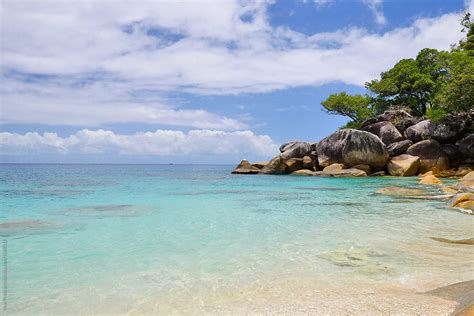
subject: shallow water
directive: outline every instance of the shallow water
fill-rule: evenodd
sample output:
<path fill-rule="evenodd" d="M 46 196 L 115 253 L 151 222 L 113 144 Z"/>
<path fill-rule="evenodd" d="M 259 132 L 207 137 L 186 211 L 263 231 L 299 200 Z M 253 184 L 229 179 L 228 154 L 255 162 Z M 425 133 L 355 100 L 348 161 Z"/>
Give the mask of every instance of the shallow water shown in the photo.
<path fill-rule="evenodd" d="M 445 201 L 412 199 L 375 194 L 381 188 L 391 186 L 422 188 L 430 195 L 440 194 L 435 187 L 419 186 L 416 179 L 390 178 L 338 178 L 230 175 L 233 166 L 153 165 L 0 165 L 1 215 L 0 236 L 8 242 L 8 311 L 12 313 L 111 313 L 160 312 L 193 313 L 205 311 L 247 311 L 246 306 L 262 301 L 269 305 L 291 299 L 293 303 L 308 294 L 329 293 L 327 298 L 364 292 L 371 288 L 395 292 L 399 288 L 425 291 L 448 284 L 472 279 L 474 274 L 474 254 L 472 246 L 441 243 L 430 238 L 464 239 L 473 237 L 473 217 L 449 208 Z"/>

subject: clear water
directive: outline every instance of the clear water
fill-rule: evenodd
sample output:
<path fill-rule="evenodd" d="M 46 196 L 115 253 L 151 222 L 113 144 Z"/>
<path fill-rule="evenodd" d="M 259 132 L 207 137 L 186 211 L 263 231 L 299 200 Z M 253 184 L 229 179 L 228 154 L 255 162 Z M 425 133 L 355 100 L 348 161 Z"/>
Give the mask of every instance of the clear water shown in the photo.
<path fill-rule="evenodd" d="M 424 187 L 417 185 L 417 179 L 389 178 L 366 178 L 344 179 L 309 177 L 231 175 L 232 166 L 155 165 L 0 165 L 1 214 L 1 238 L 8 241 L 8 311 L 12 313 L 73 313 L 196 312 L 215 305 L 250 301 L 260 296 L 286 296 L 302 287 L 328 291 L 342 289 L 349 284 L 385 284 L 402 285 L 421 291 L 452 283 L 471 279 L 474 274 L 474 254 L 470 247 L 440 243 L 428 237 L 460 239 L 473 237 L 473 217 L 448 208 L 445 201 L 397 198 L 375 194 L 378 189 L 389 186 L 421 187 L 431 194 L 437 194 L 437 187 Z"/>

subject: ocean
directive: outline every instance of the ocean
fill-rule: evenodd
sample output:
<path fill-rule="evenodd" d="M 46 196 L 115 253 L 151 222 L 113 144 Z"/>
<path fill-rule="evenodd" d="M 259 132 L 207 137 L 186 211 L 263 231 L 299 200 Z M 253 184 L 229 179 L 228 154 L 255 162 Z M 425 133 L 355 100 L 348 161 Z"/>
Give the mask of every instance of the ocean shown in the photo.
<path fill-rule="evenodd" d="M 381 195 L 375 191 L 391 186 L 421 188 L 428 195 L 439 195 L 438 186 L 420 186 L 417 178 L 376 177 L 350 178 L 232 175 L 233 166 L 225 165 L 36 165 L 4 164 L 0 166 L 1 213 L 0 236 L 7 251 L 4 255 L 7 278 L 5 282 L 7 311 L 13 314 L 86 314 L 106 313 L 123 314 L 150 313 L 177 314 L 270 312 L 289 305 L 308 310 L 350 312 L 351 308 L 373 306 L 402 302 L 427 309 L 434 303 L 425 298 L 409 303 L 410 293 L 418 293 L 457 282 L 470 280 L 474 274 L 474 253 L 469 246 L 441 243 L 430 238 L 466 239 L 472 237 L 474 218 L 449 207 L 446 201 Z M 343 310 L 330 310 L 335 304 Z"/>

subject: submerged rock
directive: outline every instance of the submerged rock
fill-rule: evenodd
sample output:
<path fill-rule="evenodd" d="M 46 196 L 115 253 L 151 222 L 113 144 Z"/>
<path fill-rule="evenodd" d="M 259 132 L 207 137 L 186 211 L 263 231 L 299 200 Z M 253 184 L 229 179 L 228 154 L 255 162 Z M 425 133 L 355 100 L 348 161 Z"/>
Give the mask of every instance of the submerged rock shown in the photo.
<path fill-rule="evenodd" d="M 342 129 L 325 138 L 318 143 L 317 149 L 318 161 L 320 166 L 325 167 L 335 163 L 342 163 L 349 167 L 360 164 L 366 164 L 375 170 L 379 170 L 384 167 L 388 159 L 388 155 L 384 144 L 378 137 L 368 132 L 351 129 Z"/>
<path fill-rule="evenodd" d="M 406 153 L 413 156 L 418 156 L 420 159 L 419 171 L 423 173 L 430 171 L 437 173 L 444 170 L 449 169 L 449 164 L 447 156 L 438 142 L 434 140 L 426 140 L 416 143 L 409 147 Z"/>
<path fill-rule="evenodd" d="M 258 167 L 254 166 L 244 159 L 244 160 L 241 161 L 232 172 L 234 174 L 255 174 L 259 173 L 260 169 Z"/>
<path fill-rule="evenodd" d="M 62 224 L 47 221 L 37 220 L 17 220 L 19 221 L 4 222 L 0 224 L 0 236 L 4 236 L 4 237 L 16 235 L 22 235 L 26 234 L 27 235 L 41 233 L 56 229 L 63 228 Z"/>
<path fill-rule="evenodd" d="M 336 250 L 323 253 L 319 255 L 319 257 L 330 262 L 335 265 L 342 267 L 358 268 L 360 272 L 364 272 L 372 274 L 383 273 L 389 273 L 393 271 L 393 268 L 392 268 L 380 260 L 386 256 L 381 253 L 364 248 L 351 247 L 349 250 Z"/>
<path fill-rule="evenodd" d="M 413 143 L 411 140 L 402 140 L 404 141 L 395 142 L 387 146 L 387 151 L 390 157 L 397 156 L 405 153 L 410 146 L 414 144 Z"/>
<path fill-rule="evenodd" d="M 408 188 L 400 187 L 386 187 L 379 190 L 375 192 L 378 194 L 393 196 L 417 196 L 424 195 L 425 191 L 421 189 Z"/>
<path fill-rule="evenodd" d="M 434 237 L 429 237 L 434 240 L 445 243 L 455 244 L 470 245 L 474 245 L 474 238 L 465 239 L 457 240 L 448 239 L 444 238 Z"/>
<path fill-rule="evenodd" d="M 388 162 L 387 167 L 390 174 L 394 176 L 412 176 L 417 174 L 420 163 L 419 157 L 405 154 L 398 156 L 394 157 Z"/>
<path fill-rule="evenodd" d="M 277 175 L 282 174 L 286 174 L 287 172 L 287 166 L 284 161 L 280 155 L 279 155 L 274 158 L 266 165 L 261 169 L 259 173 L 264 174 L 275 174 Z"/>

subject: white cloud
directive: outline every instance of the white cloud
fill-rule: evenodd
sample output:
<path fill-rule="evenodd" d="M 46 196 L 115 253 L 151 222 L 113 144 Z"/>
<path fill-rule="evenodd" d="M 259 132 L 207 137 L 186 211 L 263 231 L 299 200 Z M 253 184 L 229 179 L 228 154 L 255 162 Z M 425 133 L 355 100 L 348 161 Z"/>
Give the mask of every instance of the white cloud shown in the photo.
<path fill-rule="evenodd" d="M 85 129 L 67 137 L 61 137 L 54 133 L 45 133 L 41 134 L 34 132 L 22 134 L 4 132 L 0 133 L 0 152 L 4 155 L 23 155 L 27 154 L 33 157 L 37 154 L 62 155 L 87 154 L 151 155 L 156 156 L 173 156 L 182 155 L 187 156 L 210 155 L 243 157 L 249 155 L 269 158 L 278 152 L 278 147 L 268 135 L 256 135 L 250 130 L 229 132 L 214 130 L 192 130 L 187 133 L 171 130 L 157 130 L 153 132 L 138 133 L 133 135 L 122 135 L 106 130 L 91 130 Z"/>
<path fill-rule="evenodd" d="M 382 7 L 383 0 L 363 0 L 363 1 L 369 8 L 372 12 L 374 16 L 376 23 L 380 25 L 385 25 L 387 21 L 383 12 Z"/>
<path fill-rule="evenodd" d="M 378 75 L 401 58 L 413 57 L 423 47 L 446 49 L 460 38 L 458 13 L 447 14 L 431 19 L 418 19 L 409 27 L 395 29 L 383 34 L 375 34 L 363 29 L 353 28 L 307 36 L 284 27 L 269 25 L 266 10 L 268 2 L 226 1 L 129 1 L 3 0 L 1 4 L 1 18 L 2 113 L 2 122 L 57 124 L 92 126 L 117 122 L 135 122 L 156 123 L 197 128 L 232 130 L 244 129 L 248 126 L 239 119 L 229 118 L 202 110 L 188 109 L 166 97 L 171 93 L 221 94 L 259 93 L 300 86 L 316 86 L 335 81 L 358 85 Z M 380 0 L 365 0 L 375 13 L 380 12 L 379 22 L 383 22 Z M 43 76 L 33 80 L 25 73 Z"/>

